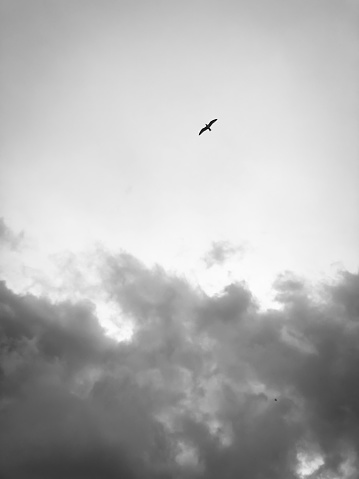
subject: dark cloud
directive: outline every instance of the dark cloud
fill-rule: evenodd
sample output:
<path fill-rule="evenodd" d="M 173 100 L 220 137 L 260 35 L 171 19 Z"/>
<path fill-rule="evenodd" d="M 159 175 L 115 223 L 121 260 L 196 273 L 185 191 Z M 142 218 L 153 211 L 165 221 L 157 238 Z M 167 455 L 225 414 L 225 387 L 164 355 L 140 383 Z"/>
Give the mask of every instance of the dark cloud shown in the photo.
<path fill-rule="evenodd" d="M 84 302 L 75 304 L 64 302 L 55 305 L 46 300 L 28 295 L 20 297 L 7 289 L 4 282 L 0 282 L 0 301 L 1 321 L 0 330 L 9 341 L 15 343 L 19 339 L 31 341 L 35 341 L 40 353 L 51 360 L 55 358 L 64 361 L 72 366 L 76 364 L 87 363 L 104 356 L 109 347 L 109 339 L 106 339 L 96 317 L 95 318 L 93 304 Z"/>
<path fill-rule="evenodd" d="M 335 302 L 342 307 L 344 311 L 346 316 L 353 321 L 357 321 L 359 318 L 359 297 L 358 293 L 359 289 L 359 274 L 353 274 L 346 271 L 343 275 L 342 282 L 332 287 L 332 295 Z"/>
<path fill-rule="evenodd" d="M 251 293 L 248 289 L 245 284 L 233 283 L 224 288 L 222 292 L 218 294 L 204 298 L 200 308 L 202 321 L 208 324 L 211 320 L 216 321 L 239 321 L 250 310 L 257 307 L 255 301 Z"/>
<path fill-rule="evenodd" d="M 354 479 L 358 467 L 359 433 L 359 352 L 358 275 L 345 272 L 336 282 L 315 290 L 301 279 L 287 273 L 276 281 L 280 310 L 261 312 L 246 285 L 235 283 L 227 286 L 221 295 L 209 296 L 191 286 L 183 279 L 167 273 L 159 267 L 147 268 L 129 253 L 115 256 L 103 253 L 100 262 L 103 293 L 118 305 L 135 324 L 132 342 L 118 343 L 106 336 L 96 317 L 94 306 L 89 302 L 53 302 L 30 295 L 19 296 L 0 284 L 1 373 L 0 378 L 0 476 L 6 478 L 90 478 L 94 477 L 159 478 L 297 478 L 299 456 L 320 455 L 323 464 L 311 478 L 333 477 Z"/>

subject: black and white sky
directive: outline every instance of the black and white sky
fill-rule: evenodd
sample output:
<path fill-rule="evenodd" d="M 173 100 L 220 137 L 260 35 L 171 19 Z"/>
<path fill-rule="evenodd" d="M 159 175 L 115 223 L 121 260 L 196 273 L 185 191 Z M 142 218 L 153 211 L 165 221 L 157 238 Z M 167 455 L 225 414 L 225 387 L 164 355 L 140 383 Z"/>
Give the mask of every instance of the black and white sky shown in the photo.
<path fill-rule="evenodd" d="M 11 479 L 149 478 L 156 479 L 357 479 L 359 475 L 359 211 L 359 2 L 355 0 L 199 0 L 185 1 L 65 0 L 0 0 L 0 132 L 0 478 Z M 218 118 L 211 131 L 198 136 L 199 130 L 213 118 Z"/>

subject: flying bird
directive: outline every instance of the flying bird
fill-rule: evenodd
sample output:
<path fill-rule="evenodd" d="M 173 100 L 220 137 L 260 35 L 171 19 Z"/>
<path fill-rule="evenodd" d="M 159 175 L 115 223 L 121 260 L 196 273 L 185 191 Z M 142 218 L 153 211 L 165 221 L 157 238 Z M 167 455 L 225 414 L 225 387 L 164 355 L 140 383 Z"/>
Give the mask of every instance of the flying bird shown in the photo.
<path fill-rule="evenodd" d="M 208 130 L 211 131 L 211 128 L 210 128 L 213 124 L 213 123 L 217 121 L 217 119 L 213 119 L 213 120 L 208 123 L 210 124 L 206 124 L 206 126 L 201 129 L 199 133 L 200 136 L 204 131 Z"/>

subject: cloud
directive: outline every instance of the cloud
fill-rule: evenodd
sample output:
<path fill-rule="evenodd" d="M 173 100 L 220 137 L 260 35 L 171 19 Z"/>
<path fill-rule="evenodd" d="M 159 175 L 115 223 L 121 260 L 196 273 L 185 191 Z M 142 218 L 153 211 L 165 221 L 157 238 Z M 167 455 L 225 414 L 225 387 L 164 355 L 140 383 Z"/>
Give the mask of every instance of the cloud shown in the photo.
<path fill-rule="evenodd" d="M 17 250 L 19 247 L 24 238 L 24 233 L 16 234 L 7 226 L 3 218 L 0 218 L 0 246 L 3 245 L 8 247 L 12 250 Z"/>
<path fill-rule="evenodd" d="M 204 260 L 208 268 L 209 268 L 215 265 L 222 265 L 228 260 L 238 253 L 243 253 L 244 246 L 236 246 L 227 241 L 216 241 L 212 243 L 211 248 L 208 253 L 204 256 Z"/>
<path fill-rule="evenodd" d="M 1 373 L 0 378 L 0 441 L 1 445 L 0 472 L 2 477 L 37 478 L 125 477 L 132 478 L 275 478 L 303 477 L 312 464 L 312 478 L 329 477 L 353 478 L 358 467 L 359 433 L 359 395 L 357 365 L 359 360 L 358 276 L 344 271 L 336 281 L 316 288 L 288 272 L 275 283 L 281 309 L 261 312 L 245 284 L 229 284 L 220 295 L 209 296 L 183 279 L 156 266 L 150 269 L 128 253 L 113 255 L 103 252 L 98 258 L 99 288 L 135 324 L 132 341 L 120 343 L 106 336 L 96 316 L 95 306 L 89 301 L 52 301 L 30 295 L 18 295 L 8 289 L 3 281 L 0 286 Z"/>
<path fill-rule="evenodd" d="M 353 274 L 349 272 L 345 272 L 343 275 L 343 281 L 339 284 L 332 287 L 332 292 L 333 298 L 337 304 L 341 306 L 344 311 L 344 313 L 350 320 L 357 321 L 359 318 L 359 297 L 358 293 L 359 289 L 359 274 Z"/>
<path fill-rule="evenodd" d="M 221 293 L 216 295 L 210 296 L 203 300 L 201 305 L 202 313 L 201 315 L 204 322 L 208 323 L 211 319 L 217 322 L 220 321 L 238 321 L 252 308 L 256 308 L 256 303 L 251 293 L 244 283 L 231 283 L 225 287 Z"/>

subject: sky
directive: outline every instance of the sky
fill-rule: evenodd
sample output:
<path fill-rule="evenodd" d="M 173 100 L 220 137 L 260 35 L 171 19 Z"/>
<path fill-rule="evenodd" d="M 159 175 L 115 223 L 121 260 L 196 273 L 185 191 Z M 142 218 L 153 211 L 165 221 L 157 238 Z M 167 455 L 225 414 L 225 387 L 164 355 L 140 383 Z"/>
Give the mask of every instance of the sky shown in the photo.
<path fill-rule="evenodd" d="M 354 478 L 358 469 L 358 410 L 357 373 L 359 229 L 359 4 L 357 0 L 124 1 L 120 0 L 0 0 L 0 277 L 1 357 L 0 440 L 7 453 L 0 462 L 3 477 L 103 477 L 204 478 Z M 213 118 L 219 119 L 208 133 L 197 134 Z"/>

